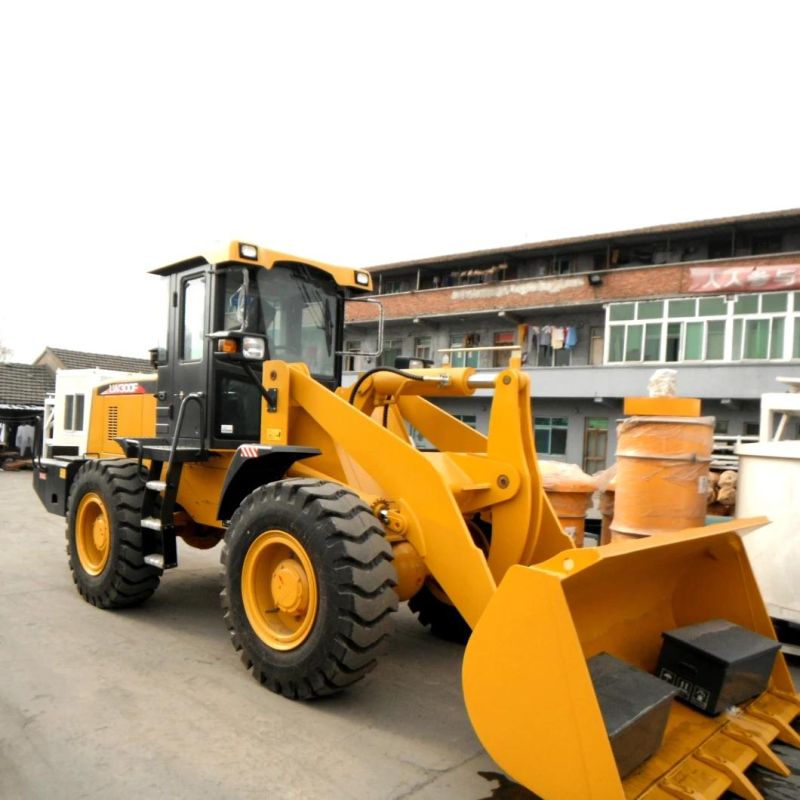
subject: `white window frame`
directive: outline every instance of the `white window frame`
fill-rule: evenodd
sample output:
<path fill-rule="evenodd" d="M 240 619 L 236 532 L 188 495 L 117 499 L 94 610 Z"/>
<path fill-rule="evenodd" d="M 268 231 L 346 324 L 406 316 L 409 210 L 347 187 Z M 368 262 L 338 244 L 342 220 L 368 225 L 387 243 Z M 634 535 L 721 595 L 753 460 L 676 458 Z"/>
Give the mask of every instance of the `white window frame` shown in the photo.
<path fill-rule="evenodd" d="M 630 301 L 608 304 L 605 309 L 605 337 L 603 361 L 605 365 L 682 364 L 757 363 L 772 363 L 800 360 L 800 354 L 794 355 L 794 343 L 795 331 L 800 324 L 800 291 L 787 291 L 787 311 L 762 311 L 763 299 L 777 293 L 754 293 L 740 296 L 753 296 L 757 297 L 758 311 L 746 314 L 734 314 L 736 296 L 724 296 L 727 306 L 725 315 L 701 315 L 699 301 L 723 296 L 704 297 L 700 296 L 666 298 L 659 301 L 664 303 L 661 317 L 638 319 L 639 305 L 653 300 Z M 769 331 L 766 358 L 745 358 L 747 329 L 747 322 L 753 320 L 769 320 Z M 724 323 L 722 358 L 707 359 L 709 322 L 720 321 Z M 703 323 L 701 358 L 686 359 L 687 323 Z M 661 324 L 659 355 L 657 360 L 644 360 L 647 324 Z M 642 326 L 642 343 L 640 357 L 635 360 L 626 359 L 631 326 Z M 678 357 L 676 361 L 666 361 L 668 333 L 670 323 L 680 325 Z M 669 304 L 671 300 L 694 300 L 696 315 L 669 317 Z M 770 357 L 772 349 L 773 322 L 776 317 L 784 320 L 783 340 L 780 356 Z M 623 329 L 622 340 L 622 360 L 610 361 L 612 334 L 618 329 Z M 611 320 L 611 309 L 622 305 L 633 305 L 634 318 L 630 320 Z M 741 321 L 742 327 L 741 354 L 734 359 L 734 327 L 737 321 Z"/>

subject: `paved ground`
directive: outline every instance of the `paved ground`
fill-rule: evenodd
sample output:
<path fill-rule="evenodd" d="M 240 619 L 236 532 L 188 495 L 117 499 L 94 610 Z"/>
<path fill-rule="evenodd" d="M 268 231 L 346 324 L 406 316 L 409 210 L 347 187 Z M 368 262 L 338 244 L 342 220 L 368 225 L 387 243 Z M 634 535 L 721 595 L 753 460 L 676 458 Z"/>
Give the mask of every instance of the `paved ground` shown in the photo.
<path fill-rule="evenodd" d="M 31 473 L 0 473 L 0 798 L 216 798 L 276 797 L 285 800 L 433 800 L 441 798 L 522 800 L 533 795 L 502 777 L 473 734 L 461 701 L 459 676 L 461 648 L 429 637 L 406 610 L 397 615 L 397 635 L 377 670 L 352 691 L 314 704 L 291 703 L 259 687 L 243 668 L 228 641 L 218 602 L 218 551 L 182 550 L 180 568 L 167 574 L 155 596 L 138 610 L 101 612 L 82 601 L 73 587 L 64 552 L 63 519 L 44 513 L 30 487 Z M 800 797 L 800 787 L 795 783 L 784 797 Z"/>
<path fill-rule="evenodd" d="M 168 573 L 153 598 L 138 609 L 103 613 L 83 602 L 73 587 L 64 552 L 63 519 L 44 512 L 31 488 L 31 472 L 0 474 L 0 798 L 246 798 L 250 797 L 421 800 L 488 797 L 497 785 L 477 773 L 498 771 L 474 736 L 461 700 L 459 674 L 462 648 L 430 637 L 406 611 L 397 615 L 397 634 L 376 671 L 347 694 L 311 704 L 289 702 L 260 687 L 244 669 L 229 642 L 218 602 L 219 551 L 181 550 L 181 567 Z"/>

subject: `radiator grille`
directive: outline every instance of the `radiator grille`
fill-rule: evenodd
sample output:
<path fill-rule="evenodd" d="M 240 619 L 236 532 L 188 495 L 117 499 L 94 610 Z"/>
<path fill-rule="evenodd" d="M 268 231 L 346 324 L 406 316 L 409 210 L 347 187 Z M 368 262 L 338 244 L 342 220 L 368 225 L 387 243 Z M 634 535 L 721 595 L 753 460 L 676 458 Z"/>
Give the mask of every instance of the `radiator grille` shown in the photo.
<path fill-rule="evenodd" d="M 107 440 L 114 440 L 118 435 L 118 406 L 111 406 L 108 408 L 107 423 Z"/>

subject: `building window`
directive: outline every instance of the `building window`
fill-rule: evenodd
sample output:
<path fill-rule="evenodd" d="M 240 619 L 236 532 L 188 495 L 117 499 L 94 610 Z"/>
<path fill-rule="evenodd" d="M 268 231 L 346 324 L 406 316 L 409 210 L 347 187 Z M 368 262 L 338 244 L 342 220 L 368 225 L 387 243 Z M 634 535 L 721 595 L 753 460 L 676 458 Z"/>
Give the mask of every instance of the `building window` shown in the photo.
<path fill-rule="evenodd" d="M 429 336 L 422 336 L 414 338 L 414 357 L 421 359 L 432 360 L 432 338 Z"/>
<path fill-rule="evenodd" d="M 554 348 L 550 345 L 539 345 L 536 350 L 534 362 L 534 366 L 543 367 L 551 367 L 570 366 L 571 362 L 571 349 L 566 347 Z"/>
<path fill-rule="evenodd" d="M 572 270 L 572 259 L 568 256 L 564 256 L 554 255 L 551 260 L 547 272 L 552 275 L 562 275 L 569 274 Z"/>
<path fill-rule="evenodd" d="M 790 295 L 785 293 L 749 295 L 740 296 L 734 304 L 733 312 L 734 318 L 733 327 L 732 360 L 757 360 L 778 359 L 783 357 L 785 332 Z M 794 300 L 798 293 L 794 293 Z"/>
<path fill-rule="evenodd" d="M 395 360 L 398 357 L 402 356 L 403 346 L 403 340 L 399 338 L 394 339 L 388 339 L 384 340 L 383 352 L 380 358 L 380 366 L 394 366 Z"/>
<path fill-rule="evenodd" d="M 715 259 L 728 258 L 734 255 L 733 248 L 733 241 L 731 236 L 712 237 L 708 241 L 708 259 Z"/>
<path fill-rule="evenodd" d="M 746 421 L 744 424 L 744 436 L 758 436 L 760 431 L 760 422 L 752 422 Z"/>
<path fill-rule="evenodd" d="M 477 431 L 477 419 L 476 415 L 466 414 L 453 414 L 452 416 L 456 419 L 467 425 L 473 429 Z"/>
<path fill-rule="evenodd" d="M 84 416 L 85 396 L 82 394 L 66 395 L 64 407 L 64 430 L 69 431 L 83 431 L 84 427 Z"/>
<path fill-rule="evenodd" d="M 566 451 L 568 422 L 567 418 L 555 417 L 535 417 L 535 443 L 537 452 L 541 455 L 565 455 Z"/>
<path fill-rule="evenodd" d="M 781 234 L 762 234 L 758 235 L 753 235 L 751 242 L 751 249 L 753 255 L 776 253 L 781 252 L 782 248 L 782 238 Z"/>
<path fill-rule="evenodd" d="M 401 277 L 391 278 L 383 277 L 381 281 L 381 293 L 386 294 L 409 292 L 412 290 L 412 281 L 410 277 Z"/>
<path fill-rule="evenodd" d="M 792 358 L 800 359 L 800 313 L 795 313 L 792 319 L 793 325 L 793 335 Z M 793 292 L 793 307 L 795 312 L 800 312 L 800 292 Z"/>
<path fill-rule="evenodd" d="M 348 371 L 355 371 L 360 368 L 357 364 L 360 359 L 355 356 L 344 356 L 344 369 Z M 350 352 L 358 352 L 362 350 L 362 344 L 360 340 L 350 340 L 345 342 L 345 351 Z"/>
<path fill-rule="evenodd" d="M 479 364 L 479 351 L 457 350 L 458 351 L 449 353 L 449 362 L 452 367 L 470 367 L 477 368 Z M 450 348 L 473 348 L 478 346 L 480 342 L 480 334 L 451 334 L 450 339 Z"/>
<path fill-rule="evenodd" d="M 666 301 L 646 301 L 612 304 L 607 310 L 607 363 L 738 361 L 743 360 L 777 360 L 800 357 L 800 291 L 741 295 L 733 302 L 727 302 L 724 297 L 678 298 Z"/>
<path fill-rule="evenodd" d="M 515 345 L 515 331 L 500 331 L 493 334 L 493 346 L 498 347 L 507 347 Z M 508 366 L 510 356 L 512 355 L 512 351 L 508 350 L 493 351 L 492 362 L 492 366 L 498 368 L 503 368 Z"/>

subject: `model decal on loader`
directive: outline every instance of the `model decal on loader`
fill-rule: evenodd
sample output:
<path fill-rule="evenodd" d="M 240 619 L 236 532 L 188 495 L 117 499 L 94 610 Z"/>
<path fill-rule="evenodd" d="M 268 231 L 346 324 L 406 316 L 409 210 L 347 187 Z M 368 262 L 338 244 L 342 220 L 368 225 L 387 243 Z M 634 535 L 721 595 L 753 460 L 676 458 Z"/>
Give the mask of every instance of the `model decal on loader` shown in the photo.
<path fill-rule="evenodd" d="M 100 392 L 101 396 L 118 395 L 125 395 L 146 394 L 148 390 L 141 384 L 136 382 L 129 382 L 127 383 L 115 383 L 108 386 Z"/>

